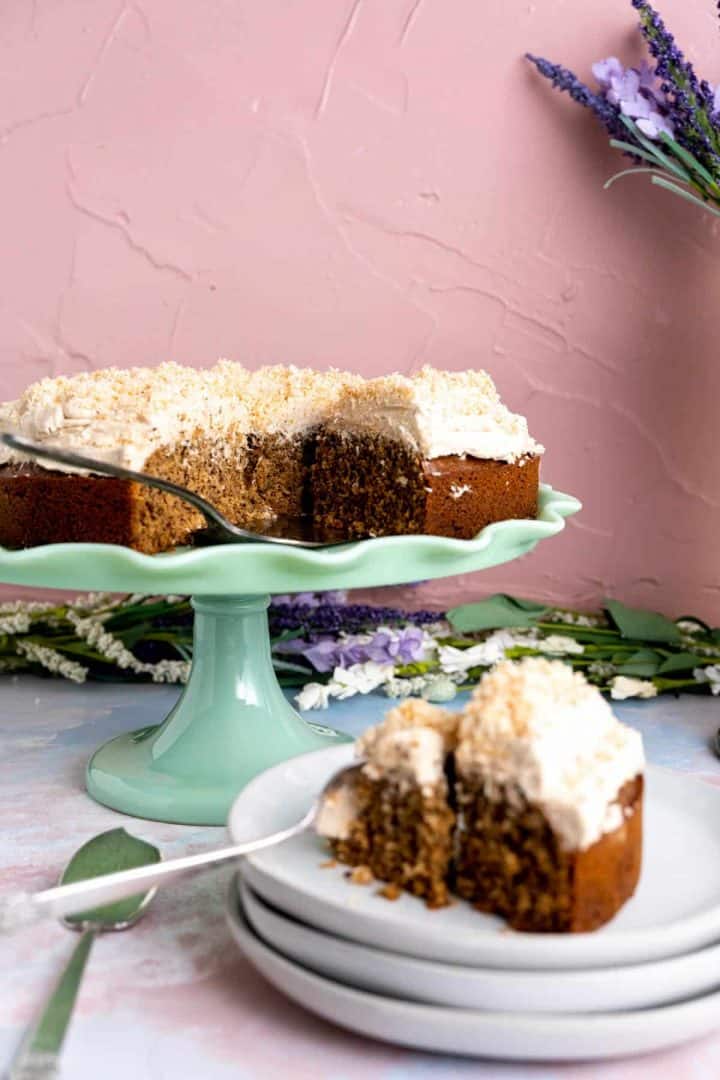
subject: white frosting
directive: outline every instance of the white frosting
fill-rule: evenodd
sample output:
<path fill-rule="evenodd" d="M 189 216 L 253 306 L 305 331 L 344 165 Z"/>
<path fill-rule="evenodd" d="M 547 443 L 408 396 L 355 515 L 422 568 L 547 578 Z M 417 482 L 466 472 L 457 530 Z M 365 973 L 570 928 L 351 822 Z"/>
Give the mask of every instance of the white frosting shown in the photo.
<path fill-rule="evenodd" d="M 240 433 L 282 434 L 290 437 L 313 429 L 332 414 L 342 389 L 361 382 L 361 377 L 337 371 L 321 372 L 277 365 L 251 373 L 238 364 L 223 360 L 211 369 L 198 370 L 167 362 L 154 369 L 106 370 L 44 380 L 29 387 L 18 401 L 0 405 L 0 429 L 11 430 L 39 442 L 84 452 L 96 458 L 141 471 L 153 452 L 162 447 L 180 445 L 198 431 L 222 438 L 231 428 Z M 0 444 L 0 465 L 27 457 Z M 68 466 L 42 461 L 42 467 L 70 472 L 81 472 Z"/>
<path fill-rule="evenodd" d="M 156 449 L 181 445 L 199 431 L 222 439 L 229 430 L 294 436 L 326 423 L 345 431 L 369 431 L 411 443 L 426 458 L 459 455 L 513 461 L 544 451 L 529 435 L 525 418 L 510 413 L 499 399 L 492 380 L 483 372 L 446 373 L 427 368 L 411 379 L 398 375 L 367 381 L 358 376 L 333 370 L 323 373 L 292 367 L 268 367 L 251 374 L 238 364 L 221 360 L 213 369 L 197 370 L 168 362 L 154 369 L 104 370 L 40 381 L 27 389 L 18 401 L 0 405 L 0 429 L 11 430 L 42 443 L 75 450 L 140 472 Z M 0 444 L 0 465 L 26 457 Z M 44 468 L 77 471 L 66 466 L 39 462 Z"/>
<path fill-rule="evenodd" d="M 432 788 L 444 778 L 445 745 L 442 734 L 430 728 L 417 727 L 383 733 L 375 741 L 372 754 L 364 768 L 366 775 L 375 780 L 393 775 L 398 779 L 403 779 L 423 788 Z"/>
<path fill-rule="evenodd" d="M 364 381 L 360 376 L 332 369 L 326 372 L 318 372 L 311 369 L 277 365 L 261 368 L 252 375 L 247 388 L 247 398 L 250 410 L 250 425 L 252 430 L 260 433 L 285 435 L 289 437 L 311 431 L 334 414 L 340 395 L 346 388 L 359 385 Z"/>
<path fill-rule="evenodd" d="M 190 439 L 198 429 L 217 435 L 221 440 L 232 428 L 244 429 L 247 425 L 247 409 L 240 392 L 247 380 L 247 373 L 237 365 L 221 362 L 216 368 L 200 371 L 170 363 L 151 369 L 142 368 L 126 370 L 109 369 L 41 381 L 29 387 L 18 401 L 0 405 L 0 429 L 14 431 L 39 442 L 75 450 L 135 470 L 141 470 L 154 452 L 160 448 L 177 446 Z M 26 460 L 26 456 L 0 444 L 0 465 L 10 462 Z M 82 471 L 59 464 L 42 462 L 44 468 L 70 472 Z"/>
<path fill-rule="evenodd" d="M 544 449 L 530 436 L 526 419 L 509 411 L 502 403 L 490 377 L 483 371 L 441 372 L 425 368 L 412 379 L 397 374 L 381 378 L 347 389 L 341 396 L 332 426 L 338 430 L 378 435 L 407 442 L 427 459 L 449 456 L 465 456 L 514 462 L 531 455 L 543 454 Z"/>
<path fill-rule="evenodd" d="M 368 729 L 356 744 L 357 755 L 367 760 L 363 770 L 372 779 L 391 778 L 403 785 L 419 786 L 429 790 L 444 780 L 444 766 L 446 754 L 453 744 L 457 722 L 457 715 L 419 698 L 409 698 L 388 712 L 382 723 Z"/>
<path fill-rule="evenodd" d="M 350 782 L 326 795 L 319 809 L 315 822 L 315 830 L 318 834 L 329 838 L 344 839 L 349 838 L 351 826 L 358 814 L 359 808 L 355 786 Z"/>
<path fill-rule="evenodd" d="M 456 759 L 459 775 L 482 783 L 488 796 L 510 798 L 518 790 L 528 802 L 540 807 L 566 850 L 584 850 L 623 822 L 617 799 L 620 789 L 644 770 L 644 756 L 640 734 L 620 723 L 598 690 L 563 662 L 531 658 L 519 662 L 503 661 L 481 681 L 461 719 Z"/>

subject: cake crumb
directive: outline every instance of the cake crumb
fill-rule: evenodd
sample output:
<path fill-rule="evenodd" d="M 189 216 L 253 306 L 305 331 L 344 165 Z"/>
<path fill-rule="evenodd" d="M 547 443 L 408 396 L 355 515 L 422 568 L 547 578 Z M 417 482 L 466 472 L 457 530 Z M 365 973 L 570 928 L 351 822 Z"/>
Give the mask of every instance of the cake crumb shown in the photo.
<path fill-rule="evenodd" d="M 337 866 L 337 860 L 333 859 L 329 859 L 324 861 L 319 864 L 319 867 L 323 869 L 329 868 L 333 868 Z"/>
<path fill-rule="evenodd" d="M 351 883 L 359 885 L 370 885 L 374 880 L 374 876 L 368 866 L 360 865 L 353 868 L 347 875 Z"/>
<path fill-rule="evenodd" d="M 397 901 L 402 894 L 402 889 L 397 885 L 392 883 L 388 883 L 383 888 L 379 889 L 377 894 L 389 901 Z"/>

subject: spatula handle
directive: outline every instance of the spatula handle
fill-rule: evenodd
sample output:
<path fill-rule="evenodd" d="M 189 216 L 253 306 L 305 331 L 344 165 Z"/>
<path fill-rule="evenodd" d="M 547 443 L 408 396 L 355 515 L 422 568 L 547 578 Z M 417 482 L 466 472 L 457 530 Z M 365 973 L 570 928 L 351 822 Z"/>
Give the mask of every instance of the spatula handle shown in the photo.
<path fill-rule="evenodd" d="M 276 844 L 301 832 L 309 825 L 313 815 L 313 810 L 296 825 L 271 835 L 245 843 L 108 874 L 52 888 L 41 892 L 0 897 L 0 933 L 9 933 L 47 916 L 59 918 L 80 914 L 103 905 L 145 893 L 152 889 L 211 867 Z"/>

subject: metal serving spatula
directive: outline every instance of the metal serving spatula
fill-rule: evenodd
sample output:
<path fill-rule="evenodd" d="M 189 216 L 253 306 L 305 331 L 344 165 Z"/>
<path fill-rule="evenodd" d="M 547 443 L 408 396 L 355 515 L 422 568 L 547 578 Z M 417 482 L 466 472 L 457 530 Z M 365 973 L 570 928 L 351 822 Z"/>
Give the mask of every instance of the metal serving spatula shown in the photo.
<path fill-rule="evenodd" d="M 47 917 L 67 918 L 87 909 L 116 903 L 215 867 L 288 840 L 309 829 L 319 827 L 324 812 L 332 811 L 334 800 L 346 785 L 352 785 L 362 770 L 364 762 L 360 761 L 334 772 L 307 811 L 296 823 L 274 833 L 245 842 L 164 861 L 155 860 L 114 872 L 99 873 L 81 880 L 76 878 L 49 889 L 33 894 L 20 893 L 0 897 L 0 934 L 12 933 Z"/>
<path fill-rule="evenodd" d="M 303 530 L 301 523 L 275 522 L 271 523 L 267 532 L 256 532 L 238 527 L 230 522 L 216 507 L 196 493 L 178 484 L 129 469 L 62 448 L 37 442 L 21 435 L 7 432 L 0 434 L 1 441 L 13 449 L 30 456 L 109 476 L 134 482 L 163 491 L 184 500 L 200 512 L 206 520 L 207 527 L 193 534 L 193 543 L 205 546 L 213 544 L 234 544 L 248 542 L 279 544 L 303 548 L 320 548 L 337 546 L 349 542 L 345 539 L 319 539 L 301 534 Z M 287 535 L 294 531 L 299 535 Z"/>

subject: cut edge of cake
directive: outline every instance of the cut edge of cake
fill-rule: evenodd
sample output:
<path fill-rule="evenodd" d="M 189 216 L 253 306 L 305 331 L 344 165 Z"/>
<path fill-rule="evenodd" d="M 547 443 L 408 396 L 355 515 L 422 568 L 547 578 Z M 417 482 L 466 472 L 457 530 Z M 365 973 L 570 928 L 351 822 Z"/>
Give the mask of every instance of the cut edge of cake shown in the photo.
<path fill-rule="evenodd" d="M 313 477 L 314 514 L 321 529 L 354 537 L 424 533 L 470 539 L 492 522 L 514 518 L 534 518 L 537 514 L 540 459 L 545 449 L 530 436 L 525 418 L 511 412 L 501 401 L 493 381 L 485 371 L 440 372 L 425 366 L 416 376 L 389 375 L 348 387 L 340 394 L 335 417 L 324 424 L 319 435 Z"/>
<path fill-rule="evenodd" d="M 455 815 L 449 800 L 449 782 L 445 771 L 448 752 L 453 745 L 457 723 L 456 715 L 421 699 L 408 699 L 388 713 L 384 721 L 370 730 L 357 742 L 357 751 L 365 763 L 351 785 L 340 789 L 330 807 L 324 810 L 317 823 L 318 831 L 329 838 L 333 855 L 341 862 L 369 870 L 374 877 L 424 899 L 429 907 L 440 907 L 449 903 L 448 880 Z"/>

